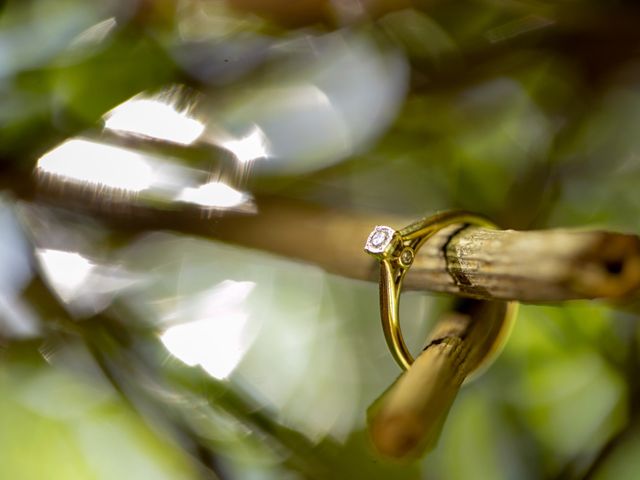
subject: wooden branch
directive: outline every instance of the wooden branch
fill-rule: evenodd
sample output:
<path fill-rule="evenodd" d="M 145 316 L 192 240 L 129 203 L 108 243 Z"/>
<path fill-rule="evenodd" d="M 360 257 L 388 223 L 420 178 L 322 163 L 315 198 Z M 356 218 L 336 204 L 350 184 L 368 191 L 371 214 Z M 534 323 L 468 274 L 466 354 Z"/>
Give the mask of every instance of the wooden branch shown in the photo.
<path fill-rule="evenodd" d="M 500 334 L 505 302 L 473 302 L 467 313 L 453 312 L 444 315 L 433 331 L 423 352 L 409 369 L 373 404 L 368 413 L 369 434 L 373 444 L 382 455 L 402 460 L 417 458 L 435 446 L 451 406 L 465 378 L 482 364 Z"/>
<path fill-rule="evenodd" d="M 631 296 L 640 289 L 640 239 L 636 236 L 609 232 L 568 230 L 526 231 L 496 230 L 470 227 L 463 229 L 458 225 L 443 230 L 421 248 L 405 280 L 405 289 L 443 292 L 479 299 L 498 299 L 540 302 L 585 298 Z M 278 200 L 266 199 L 258 204 L 259 215 L 249 217 L 227 216 L 216 222 L 211 231 L 214 236 L 226 241 L 313 263 L 330 272 L 356 279 L 378 281 L 377 263 L 363 253 L 363 244 L 373 227 L 379 223 L 400 229 L 412 220 L 387 216 L 362 216 Z"/>
<path fill-rule="evenodd" d="M 421 248 L 405 280 L 405 289 L 443 292 L 478 299 L 518 300 L 528 302 L 543 302 L 590 298 L 616 298 L 634 296 L 640 287 L 640 239 L 635 235 L 598 231 L 566 230 L 527 231 L 495 230 L 455 225 L 441 231 Z M 363 245 L 373 226 L 382 224 L 401 228 L 417 219 L 383 215 L 364 215 L 330 209 L 281 198 L 259 198 L 256 203 L 257 214 L 197 210 L 170 205 L 171 209 L 153 208 L 136 204 L 119 205 L 112 200 L 104 206 L 95 195 L 88 203 L 86 193 L 74 199 L 70 186 L 47 199 L 73 207 L 74 211 L 84 211 L 116 225 L 121 230 L 135 234 L 151 229 L 171 229 L 256 249 L 315 264 L 329 272 L 355 279 L 377 282 L 379 269 L 376 262 L 363 252 Z"/>
<path fill-rule="evenodd" d="M 419 252 L 405 280 L 405 288 L 442 292 L 485 300 L 556 301 L 578 298 L 635 296 L 640 286 L 640 240 L 637 236 L 599 231 L 555 230 L 522 232 L 453 225 L 435 235 Z M 84 211 L 116 225 L 119 233 L 137 234 L 153 229 L 168 229 L 245 246 L 312 263 L 330 272 L 359 280 L 378 281 L 378 264 L 362 251 L 364 242 L 373 227 L 382 223 L 399 229 L 415 220 L 384 215 L 359 215 L 277 198 L 261 198 L 256 201 L 255 214 L 196 210 L 174 204 L 151 206 L 134 197 L 110 197 L 107 203 L 96 192 L 76 191 L 69 184 L 46 199 L 73 208 L 74 212 Z M 496 308 L 504 308 L 504 302 L 475 303 L 475 311 L 445 317 L 435 330 L 427 349 L 371 410 L 370 421 L 371 438 L 379 451 L 396 458 L 415 457 L 434 445 L 450 408 L 463 381 L 483 361 L 496 333 Z"/>

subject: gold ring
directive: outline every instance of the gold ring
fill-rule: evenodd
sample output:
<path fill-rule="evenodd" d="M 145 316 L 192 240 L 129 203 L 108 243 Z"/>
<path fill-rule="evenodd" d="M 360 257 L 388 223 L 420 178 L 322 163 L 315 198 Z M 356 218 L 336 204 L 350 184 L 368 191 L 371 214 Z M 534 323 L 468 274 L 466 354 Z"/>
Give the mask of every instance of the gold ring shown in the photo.
<path fill-rule="evenodd" d="M 394 359 L 404 370 L 408 369 L 414 360 L 404 341 L 399 321 L 399 300 L 403 279 L 421 246 L 436 233 L 445 227 L 457 224 L 466 224 L 490 228 L 498 228 L 491 221 L 482 216 L 462 211 L 452 211 L 442 213 L 423 219 L 397 231 L 387 226 L 376 226 L 367 239 L 364 250 L 380 261 L 380 308 L 383 331 L 389 349 Z M 501 332 L 496 338 L 495 343 L 475 369 L 476 372 L 480 366 L 486 366 L 499 350 L 506 339 L 517 310 L 517 302 L 508 302 L 502 321 Z"/>

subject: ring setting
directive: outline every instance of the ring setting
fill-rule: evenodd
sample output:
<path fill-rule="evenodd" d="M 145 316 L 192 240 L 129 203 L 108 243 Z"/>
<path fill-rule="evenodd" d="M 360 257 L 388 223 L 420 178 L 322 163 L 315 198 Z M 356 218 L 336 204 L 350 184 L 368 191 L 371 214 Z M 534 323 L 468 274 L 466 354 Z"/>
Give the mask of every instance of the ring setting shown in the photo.
<path fill-rule="evenodd" d="M 464 211 L 452 211 L 434 215 L 418 221 L 400 230 L 396 230 L 388 226 L 378 225 L 372 230 L 365 243 L 364 250 L 380 262 L 380 310 L 383 330 L 387 345 L 393 357 L 402 369 L 408 369 L 414 360 L 404 341 L 399 320 L 399 301 L 403 280 L 421 246 L 436 233 L 446 227 L 457 224 L 496 228 L 494 224 L 484 217 Z M 502 323 L 501 330 L 508 333 L 517 309 L 517 302 L 507 302 L 504 317 L 499 319 Z M 485 366 L 501 348 L 508 335 L 502 334 L 496 338 L 491 352 L 493 356 L 483 359 L 478 366 Z"/>
<path fill-rule="evenodd" d="M 396 231 L 390 227 L 386 226 L 376 226 L 369 236 L 365 244 L 365 251 L 370 254 L 380 258 L 384 257 L 388 252 L 391 249 L 400 241 L 400 238 Z"/>

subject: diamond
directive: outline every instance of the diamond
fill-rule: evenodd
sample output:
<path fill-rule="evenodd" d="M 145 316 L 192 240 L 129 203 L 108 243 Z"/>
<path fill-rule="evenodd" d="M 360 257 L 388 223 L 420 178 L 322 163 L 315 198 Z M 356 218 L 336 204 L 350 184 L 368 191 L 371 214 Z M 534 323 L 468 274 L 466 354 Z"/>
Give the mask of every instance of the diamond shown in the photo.
<path fill-rule="evenodd" d="M 402 252 L 399 259 L 401 264 L 406 267 L 410 266 L 414 258 L 414 254 L 413 250 L 409 247 L 406 247 Z"/>
<path fill-rule="evenodd" d="M 379 230 L 372 235 L 370 241 L 371 245 L 375 247 L 379 247 L 385 243 L 388 239 L 389 238 L 389 234 L 387 231 Z"/>
<path fill-rule="evenodd" d="M 365 245 L 365 250 L 370 253 L 383 253 L 391 243 L 394 237 L 395 232 L 392 228 L 385 226 L 376 226 L 369 236 Z"/>

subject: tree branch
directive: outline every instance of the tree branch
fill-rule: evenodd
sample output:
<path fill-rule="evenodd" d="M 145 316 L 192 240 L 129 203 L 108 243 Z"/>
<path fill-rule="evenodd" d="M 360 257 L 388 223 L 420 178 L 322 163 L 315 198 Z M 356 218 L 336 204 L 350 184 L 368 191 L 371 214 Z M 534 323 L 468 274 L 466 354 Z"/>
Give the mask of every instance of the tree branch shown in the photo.
<path fill-rule="evenodd" d="M 640 287 L 640 240 L 638 236 L 611 232 L 557 229 L 538 231 L 495 230 L 454 225 L 439 232 L 421 248 L 405 280 L 405 289 L 443 292 L 471 298 L 542 302 L 597 298 L 621 298 L 635 295 Z M 257 214 L 207 211 L 172 206 L 172 210 L 129 204 L 119 205 L 111 199 L 108 204 L 92 201 L 75 201 L 68 188 L 48 199 L 91 214 L 116 226 L 120 231 L 135 234 L 152 229 L 168 229 L 265 251 L 314 264 L 331 273 L 359 280 L 378 282 L 378 264 L 362 251 L 364 243 L 373 226 L 383 224 L 400 229 L 415 219 L 386 215 L 366 215 L 334 210 L 288 199 L 268 197 L 258 199 L 256 203 Z"/>
<path fill-rule="evenodd" d="M 465 378 L 476 370 L 490 354 L 501 332 L 505 306 L 504 302 L 479 302 L 467 301 L 459 311 L 446 313 L 434 328 L 422 353 L 408 370 L 373 404 L 368 413 L 369 432 L 372 442 L 379 452 L 387 456 L 403 460 L 416 458 L 435 446 L 451 406 Z"/>

